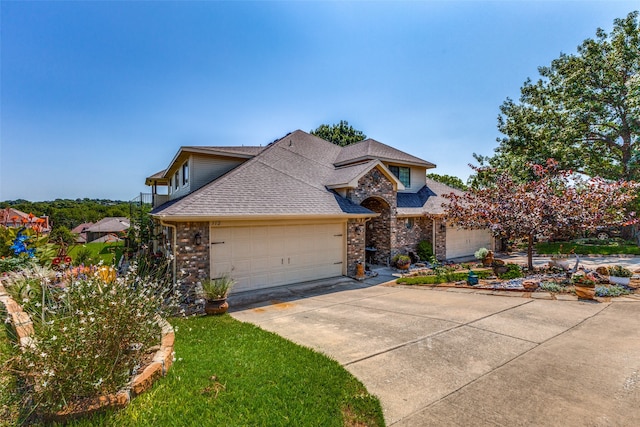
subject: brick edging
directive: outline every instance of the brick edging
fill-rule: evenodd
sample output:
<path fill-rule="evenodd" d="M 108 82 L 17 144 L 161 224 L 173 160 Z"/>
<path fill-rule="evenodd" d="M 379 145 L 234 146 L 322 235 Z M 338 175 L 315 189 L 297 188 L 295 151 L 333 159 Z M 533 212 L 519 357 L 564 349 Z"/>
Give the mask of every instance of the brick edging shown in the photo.
<path fill-rule="evenodd" d="M 156 379 L 166 376 L 173 362 L 175 335 L 173 327 L 163 318 L 157 315 L 156 320 L 161 329 L 161 335 L 160 348 L 156 352 L 151 363 L 141 373 L 134 376 L 130 382 L 123 390 L 104 396 L 87 399 L 69 404 L 65 409 L 52 414 L 47 418 L 53 421 L 60 421 L 110 408 L 116 409 L 125 407 L 136 396 L 150 389 Z M 0 300 L 4 305 L 17 335 L 21 348 L 31 345 L 31 337 L 34 332 L 32 321 L 27 313 L 23 311 L 21 306 L 12 299 L 0 282 Z"/>

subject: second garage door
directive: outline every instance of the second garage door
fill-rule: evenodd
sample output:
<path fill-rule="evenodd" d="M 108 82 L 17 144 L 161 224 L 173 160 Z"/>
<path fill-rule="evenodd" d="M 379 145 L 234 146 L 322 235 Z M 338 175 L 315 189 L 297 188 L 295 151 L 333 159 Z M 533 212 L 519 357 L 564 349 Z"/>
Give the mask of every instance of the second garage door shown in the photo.
<path fill-rule="evenodd" d="M 447 227 L 446 234 L 446 258 L 449 259 L 460 257 L 474 256 L 475 251 L 482 247 L 489 249 L 493 248 L 492 242 L 493 238 L 489 230 L 484 229 L 474 230 L 459 229 L 452 227 Z"/>
<path fill-rule="evenodd" d="M 217 277 L 228 272 L 237 282 L 233 292 L 239 292 L 343 275 L 345 240 L 343 223 L 320 224 L 240 226 L 236 227 L 222 227 L 212 226 L 210 230 L 211 256 L 211 277 Z"/>

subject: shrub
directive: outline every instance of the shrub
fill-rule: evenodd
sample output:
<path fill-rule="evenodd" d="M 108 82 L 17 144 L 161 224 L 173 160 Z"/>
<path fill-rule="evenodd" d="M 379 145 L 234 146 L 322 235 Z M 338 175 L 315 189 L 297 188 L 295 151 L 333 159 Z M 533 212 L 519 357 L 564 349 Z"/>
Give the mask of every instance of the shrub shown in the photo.
<path fill-rule="evenodd" d="M 408 255 L 396 254 L 392 259 L 393 264 L 397 266 L 405 266 L 410 264 L 411 263 L 411 259 Z"/>
<path fill-rule="evenodd" d="M 499 275 L 499 278 L 505 280 L 509 280 L 523 277 L 523 274 L 521 266 L 511 263 L 507 263 L 509 264 L 506 264 L 507 271 L 506 272 Z"/>
<path fill-rule="evenodd" d="M 467 280 L 468 272 L 459 272 L 449 271 L 451 272 L 434 275 L 431 275 L 399 278 L 396 283 L 409 285 L 432 284 L 436 284 L 461 281 Z M 486 270 L 473 270 L 474 273 L 477 274 L 480 279 L 487 279 L 491 274 L 491 272 Z"/>
<path fill-rule="evenodd" d="M 608 268 L 610 277 L 611 276 L 618 277 L 632 277 L 633 273 L 627 268 L 621 265 L 615 265 Z"/>
<path fill-rule="evenodd" d="M 156 322 L 158 314 L 162 314 L 175 295 L 156 282 L 139 279 L 135 266 L 124 276 L 115 278 L 111 270 L 99 270 L 88 275 L 84 269 L 77 269 L 74 273 L 63 275 L 67 279 L 59 283 L 50 283 L 48 275 L 41 271 L 27 271 L 22 274 L 23 280 L 39 279 L 41 291 L 47 294 L 44 306 L 27 298 L 24 305 L 30 308 L 34 326 L 33 345 L 26 347 L 13 361 L 13 368 L 22 374 L 26 386 L 22 391 L 30 396 L 37 412 L 46 413 L 58 411 L 71 402 L 116 392 L 128 383 L 132 374 L 137 370 L 148 348 L 159 343 L 160 329 Z M 19 285 L 19 281 L 12 277 L 8 280 L 7 289 Z"/>
<path fill-rule="evenodd" d="M 479 248 L 474 254 L 475 258 L 481 260 L 482 260 L 488 256 L 489 250 L 483 247 L 484 248 Z"/>
<path fill-rule="evenodd" d="M 427 241 L 428 240 L 423 240 L 418 243 L 416 251 L 418 256 L 422 261 L 426 261 L 430 259 L 433 255 L 433 250 L 431 242 Z"/>

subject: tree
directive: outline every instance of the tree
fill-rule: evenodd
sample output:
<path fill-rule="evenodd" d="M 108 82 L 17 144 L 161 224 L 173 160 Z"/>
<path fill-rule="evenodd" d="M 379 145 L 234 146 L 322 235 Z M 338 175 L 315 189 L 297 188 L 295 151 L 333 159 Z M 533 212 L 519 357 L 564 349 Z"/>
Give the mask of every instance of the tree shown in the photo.
<path fill-rule="evenodd" d="M 455 176 L 447 175 L 446 174 L 442 175 L 433 173 L 426 174 L 426 177 L 449 186 L 455 188 L 466 191 L 467 187 L 461 179 Z"/>
<path fill-rule="evenodd" d="M 506 136 L 498 139 L 499 145 L 493 157 L 475 156 L 481 163 L 498 169 L 511 171 L 514 176 L 529 169 L 524 166 L 528 163 L 543 163 L 548 158 L 557 159 L 561 169 L 570 169 L 592 176 L 615 180 L 622 179 L 631 180 L 640 178 L 640 45 L 640 30 L 637 10 L 623 19 L 615 19 L 613 31 L 608 35 L 603 29 L 597 29 L 595 39 L 587 39 L 577 49 L 577 54 L 562 54 L 547 67 L 539 67 L 541 78 L 535 83 L 528 79 L 522 87 L 519 103 L 507 98 L 500 108 L 497 128 Z M 533 179 L 530 173 L 519 178 Z"/>
<path fill-rule="evenodd" d="M 585 179 L 578 175 L 558 169 L 558 163 L 553 160 L 548 160 L 546 166 L 534 165 L 530 168 L 536 179 L 529 181 L 516 181 L 512 175 L 507 172 L 498 173 L 495 183 L 481 188 L 473 188 L 461 195 L 450 194 L 446 196 L 449 200 L 446 210 L 447 220 L 462 228 L 489 228 L 495 236 L 510 238 L 526 238 L 528 242 L 528 268 L 533 269 L 532 257 L 534 237 L 538 235 L 549 235 L 564 231 L 575 232 L 581 230 L 592 230 L 599 226 L 618 225 L 635 219 L 635 213 L 628 213 L 626 208 L 637 196 L 638 184 L 625 181 L 611 182 L 598 178 Z"/>
<path fill-rule="evenodd" d="M 340 146 L 347 146 L 362 141 L 368 137 L 361 131 L 355 129 L 349 125 L 347 121 L 342 120 L 336 125 L 329 125 L 323 124 L 314 130 L 311 130 L 310 133 L 321 138 Z"/>

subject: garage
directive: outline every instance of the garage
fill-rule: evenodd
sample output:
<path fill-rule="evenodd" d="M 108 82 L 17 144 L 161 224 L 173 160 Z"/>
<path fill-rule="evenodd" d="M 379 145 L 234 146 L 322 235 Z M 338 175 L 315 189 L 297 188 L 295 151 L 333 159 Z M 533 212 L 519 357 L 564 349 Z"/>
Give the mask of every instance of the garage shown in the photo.
<path fill-rule="evenodd" d="M 218 277 L 226 273 L 230 274 L 237 282 L 233 292 L 239 292 L 284 285 L 294 283 L 339 276 L 343 275 L 346 242 L 345 233 L 346 223 L 319 223 L 303 224 L 279 224 L 221 227 L 211 224 L 210 231 L 211 255 L 210 259 L 211 277 Z"/>
<path fill-rule="evenodd" d="M 451 259 L 455 258 L 473 256 L 478 249 L 482 247 L 489 249 L 493 249 L 493 238 L 490 231 L 486 229 L 476 229 L 474 230 L 460 229 L 453 227 L 447 227 L 446 232 L 446 259 Z"/>

